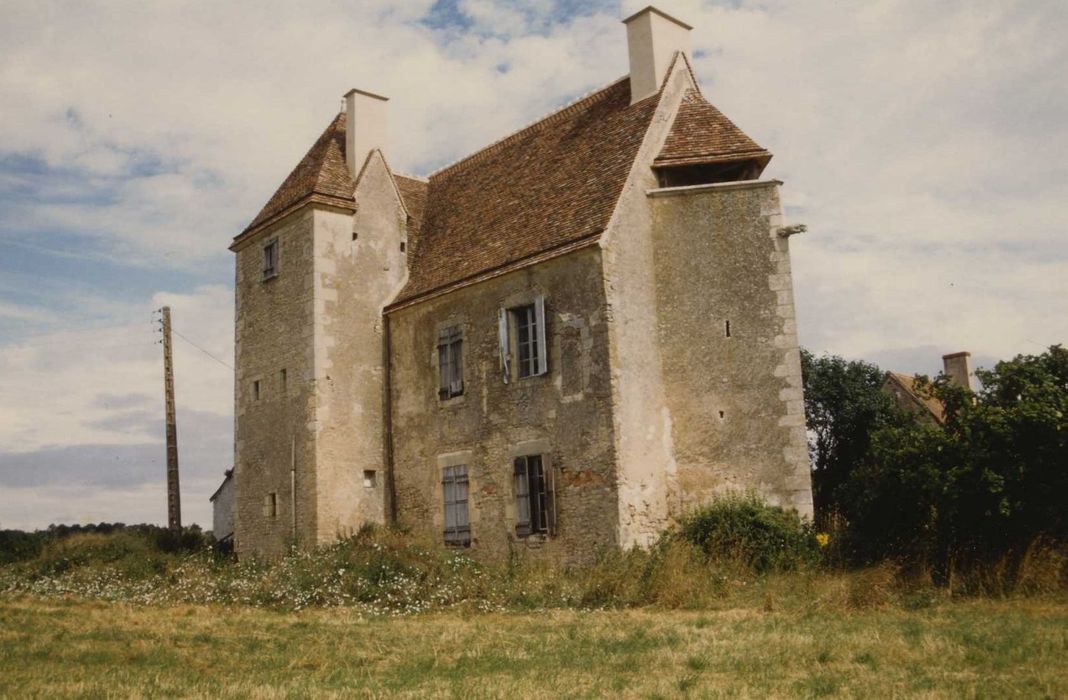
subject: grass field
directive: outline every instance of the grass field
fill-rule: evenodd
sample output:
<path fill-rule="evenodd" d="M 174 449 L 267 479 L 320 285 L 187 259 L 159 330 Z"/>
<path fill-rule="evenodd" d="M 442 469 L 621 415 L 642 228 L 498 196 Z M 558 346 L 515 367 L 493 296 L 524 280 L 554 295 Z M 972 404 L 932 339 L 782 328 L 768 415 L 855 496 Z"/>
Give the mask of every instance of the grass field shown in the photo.
<path fill-rule="evenodd" d="M 464 614 L 457 611 L 395 618 L 364 619 L 349 609 L 282 612 L 247 607 L 155 606 L 17 596 L 0 598 L 0 697 L 507 697 L 921 697 L 1068 698 L 1068 601 L 1064 597 L 943 602 L 919 611 L 894 606 L 868 610 L 765 611 L 762 607 L 688 612 L 645 609 L 624 611 Z"/>

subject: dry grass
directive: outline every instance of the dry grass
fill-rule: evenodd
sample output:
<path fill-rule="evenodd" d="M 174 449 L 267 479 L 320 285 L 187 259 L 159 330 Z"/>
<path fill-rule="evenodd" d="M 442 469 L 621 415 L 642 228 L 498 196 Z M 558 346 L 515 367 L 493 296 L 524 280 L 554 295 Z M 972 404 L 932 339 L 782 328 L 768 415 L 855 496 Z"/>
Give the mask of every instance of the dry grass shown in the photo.
<path fill-rule="evenodd" d="M 839 695 L 857 697 L 1068 697 L 1068 600 L 1064 596 L 993 600 L 943 600 L 916 611 L 885 601 L 886 574 L 875 571 L 868 582 L 849 579 L 810 584 L 809 590 L 768 585 L 740 608 L 698 611 L 637 610 L 586 612 L 563 610 L 524 614 L 463 614 L 457 611 L 388 619 L 364 619 L 353 609 L 282 612 L 246 607 L 170 606 L 142 607 L 116 603 L 22 597 L 0 598 L 0 696 L 75 697 L 570 697 L 807 697 Z M 797 604 L 809 594 L 811 605 Z"/>

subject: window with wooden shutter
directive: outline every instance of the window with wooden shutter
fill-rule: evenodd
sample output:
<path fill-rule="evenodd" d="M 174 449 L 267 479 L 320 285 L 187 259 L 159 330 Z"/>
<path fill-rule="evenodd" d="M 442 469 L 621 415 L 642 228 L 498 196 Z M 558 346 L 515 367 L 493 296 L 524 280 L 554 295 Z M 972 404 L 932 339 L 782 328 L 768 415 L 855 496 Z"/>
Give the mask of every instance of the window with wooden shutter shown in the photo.
<path fill-rule="evenodd" d="M 463 340 L 461 327 L 454 326 L 442 330 L 439 335 L 438 350 L 439 376 L 439 398 L 446 399 L 462 395 L 464 390 L 463 375 L 463 357 L 462 352 Z"/>
<path fill-rule="evenodd" d="M 500 365 L 503 381 L 506 385 L 510 379 L 510 356 L 508 318 L 508 313 L 504 308 L 500 308 L 498 316 L 498 336 Z"/>
<path fill-rule="evenodd" d="M 263 278 L 267 279 L 276 275 L 278 270 L 278 240 L 275 238 L 268 241 L 264 244 L 263 251 Z"/>
<path fill-rule="evenodd" d="M 516 534 L 521 537 L 539 533 L 549 535 L 555 534 L 555 482 L 551 469 L 547 467 L 541 455 L 529 455 L 515 458 L 514 463 L 514 477 L 517 515 Z"/>
<path fill-rule="evenodd" d="M 466 466 L 453 466 L 444 469 L 442 482 L 443 486 L 444 510 L 445 519 L 444 538 L 446 544 L 456 546 L 468 546 L 471 541 L 470 524 L 468 506 L 468 479 Z"/>

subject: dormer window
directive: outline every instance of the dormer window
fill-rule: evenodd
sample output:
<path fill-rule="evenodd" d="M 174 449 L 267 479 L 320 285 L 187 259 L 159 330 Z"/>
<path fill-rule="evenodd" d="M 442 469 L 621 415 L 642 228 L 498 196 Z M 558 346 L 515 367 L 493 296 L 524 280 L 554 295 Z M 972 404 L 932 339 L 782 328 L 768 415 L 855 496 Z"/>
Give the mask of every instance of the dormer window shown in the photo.
<path fill-rule="evenodd" d="M 264 245 L 263 250 L 263 279 L 268 279 L 277 275 L 278 271 L 278 238 L 268 240 Z"/>

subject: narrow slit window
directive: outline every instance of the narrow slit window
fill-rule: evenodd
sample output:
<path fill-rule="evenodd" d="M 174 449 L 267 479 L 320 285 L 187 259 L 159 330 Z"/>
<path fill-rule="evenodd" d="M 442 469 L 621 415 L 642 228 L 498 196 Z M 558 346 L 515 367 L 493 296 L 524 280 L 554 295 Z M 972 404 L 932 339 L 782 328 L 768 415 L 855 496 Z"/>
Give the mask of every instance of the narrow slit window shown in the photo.
<path fill-rule="evenodd" d="M 401 240 L 400 245 L 400 252 L 405 253 L 406 251 L 406 242 Z"/>
<path fill-rule="evenodd" d="M 277 517 L 278 511 L 277 492 L 271 492 L 266 495 L 264 503 L 264 515 L 269 518 L 273 518 Z"/>
<path fill-rule="evenodd" d="M 726 320 L 725 323 L 725 337 L 730 338 L 731 336 L 731 324 L 730 320 Z"/>
<path fill-rule="evenodd" d="M 261 396 L 260 385 L 260 380 L 255 380 L 252 384 L 252 390 L 253 400 L 256 401 L 260 400 Z"/>
<path fill-rule="evenodd" d="M 283 393 L 287 390 L 287 370 L 284 368 L 280 370 L 279 376 L 280 380 L 280 385 Z"/>

